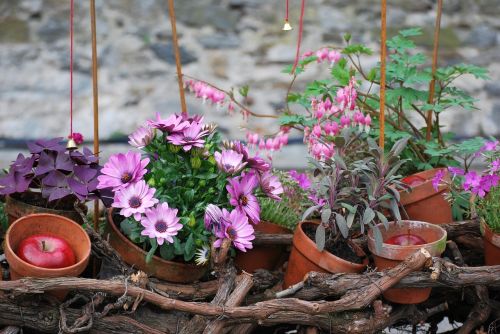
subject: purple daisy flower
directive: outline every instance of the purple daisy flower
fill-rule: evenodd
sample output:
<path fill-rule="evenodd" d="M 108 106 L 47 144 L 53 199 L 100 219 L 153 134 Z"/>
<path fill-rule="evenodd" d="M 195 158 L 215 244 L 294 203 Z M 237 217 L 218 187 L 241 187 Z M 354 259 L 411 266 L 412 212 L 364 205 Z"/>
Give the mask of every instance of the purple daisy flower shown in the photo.
<path fill-rule="evenodd" d="M 179 223 L 180 218 L 177 217 L 178 210 L 176 209 L 169 208 L 168 203 L 164 202 L 153 208 L 147 209 L 140 222 L 145 229 L 140 234 L 152 238 L 156 238 L 159 245 L 162 245 L 166 240 L 169 244 L 174 242 L 173 237 L 177 235 L 179 230 L 183 229 L 183 225 Z"/>
<path fill-rule="evenodd" d="M 202 138 L 209 133 L 206 131 L 202 131 L 202 127 L 200 123 L 192 122 L 190 126 L 186 128 L 181 132 L 173 134 L 167 137 L 168 140 L 171 144 L 181 146 L 183 147 L 184 151 L 189 151 L 193 147 L 197 147 L 202 148 L 205 142 Z"/>
<path fill-rule="evenodd" d="M 146 209 L 151 207 L 158 203 L 158 199 L 154 198 L 153 196 L 156 190 L 148 187 L 144 180 L 141 180 L 115 193 L 114 201 L 111 207 L 121 208 L 120 214 L 125 217 L 129 217 L 133 215 L 136 221 L 140 221 L 141 214 L 145 213 Z"/>
<path fill-rule="evenodd" d="M 463 176 L 465 173 L 466 172 L 462 169 L 458 167 L 448 167 L 448 171 L 452 174 L 453 177 L 457 177 L 455 176 L 459 175 Z"/>
<path fill-rule="evenodd" d="M 221 246 L 224 239 L 228 239 L 231 240 L 233 245 L 242 252 L 246 252 L 247 249 L 252 249 L 253 247 L 251 240 L 255 239 L 253 226 L 249 223 L 248 218 L 245 214 L 236 209 L 230 213 L 224 208 L 222 212 L 223 216 L 223 219 L 231 223 L 226 225 L 224 229 L 220 231 L 216 234 L 217 239 L 214 243 L 214 247 L 218 248 Z"/>
<path fill-rule="evenodd" d="M 180 132 L 189 127 L 189 123 L 184 120 L 182 116 L 179 116 L 174 114 L 170 115 L 167 119 L 161 119 L 160 113 L 156 113 L 156 120 L 147 120 L 150 127 L 158 129 L 164 132 L 173 133 Z"/>
<path fill-rule="evenodd" d="M 437 192 L 439 189 L 439 185 L 441 181 L 446 174 L 445 170 L 443 169 L 442 169 L 438 171 L 437 172 L 433 178 L 432 181 L 432 185 L 435 191 Z"/>
<path fill-rule="evenodd" d="M 306 173 L 299 173 L 295 170 L 290 170 L 288 173 L 290 177 L 298 183 L 299 187 L 305 190 L 309 189 L 311 185 L 311 182 L 308 177 Z"/>
<path fill-rule="evenodd" d="M 214 157 L 216 161 L 218 168 L 222 171 L 229 174 L 235 174 L 241 171 L 245 167 L 247 163 L 243 161 L 243 155 L 238 153 L 233 150 L 223 150 L 222 153 L 218 152 L 214 152 Z"/>
<path fill-rule="evenodd" d="M 257 170 L 261 172 L 266 172 L 270 170 L 271 169 L 271 165 L 266 161 L 260 157 L 259 156 L 249 157 L 249 153 L 247 148 L 244 144 L 239 141 L 235 141 L 233 144 L 233 150 L 237 152 L 238 153 L 243 155 L 243 162 L 247 162 L 247 167 Z"/>
<path fill-rule="evenodd" d="M 256 175 L 252 173 L 249 173 L 241 177 L 230 179 L 226 188 L 230 195 L 230 204 L 234 206 L 238 211 L 245 213 L 253 224 L 256 224 L 260 222 L 260 207 L 257 198 L 253 195 L 253 191 L 258 184 L 258 179 Z"/>
<path fill-rule="evenodd" d="M 135 130 L 132 134 L 128 136 L 130 145 L 140 149 L 150 144 L 152 140 L 154 137 L 154 132 L 153 128 L 150 127 L 146 125 L 147 126 L 141 126 Z"/>
<path fill-rule="evenodd" d="M 212 204 L 208 204 L 205 210 L 204 221 L 206 230 L 211 230 L 218 231 L 221 229 L 221 225 L 225 222 L 222 219 L 223 216 L 222 211 L 218 206 Z"/>
<path fill-rule="evenodd" d="M 283 187 L 278 177 L 274 175 L 270 172 L 266 172 L 261 174 L 259 178 L 261 188 L 265 195 L 275 200 L 280 201 L 281 199 L 279 195 L 283 193 L 284 191 Z"/>
<path fill-rule="evenodd" d="M 146 167 L 149 162 L 149 158 L 141 159 L 140 153 L 130 151 L 125 154 L 119 153 L 111 156 L 108 161 L 101 170 L 101 174 L 98 178 L 99 183 L 97 187 L 98 189 L 111 188 L 116 191 L 125 188 L 141 179 L 147 173 Z"/>

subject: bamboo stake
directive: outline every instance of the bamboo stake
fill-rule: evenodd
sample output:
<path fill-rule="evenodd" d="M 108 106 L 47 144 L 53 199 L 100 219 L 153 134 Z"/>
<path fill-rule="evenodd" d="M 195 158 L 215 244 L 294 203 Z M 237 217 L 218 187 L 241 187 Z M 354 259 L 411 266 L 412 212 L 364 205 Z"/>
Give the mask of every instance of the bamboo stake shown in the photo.
<path fill-rule="evenodd" d="M 386 8 L 387 10 L 386 0 L 381 0 L 381 39 L 380 70 L 380 102 L 379 125 L 379 146 L 384 150 L 385 138 L 385 106 L 386 72 Z"/>
<path fill-rule="evenodd" d="M 438 0 L 437 7 L 437 11 L 435 24 L 434 39 L 433 48 L 432 71 L 432 78 L 429 85 L 429 92 L 428 103 L 432 105 L 434 101 L 435 85 L 435 74 L 437 69 L 437 65 L 439 44 L 439 40 L 440 28 L 442 12 L 442 0 Z M 426 139 L 427 141 L 431 141 L 432 127 L 432 119 L 433 111 L 428 109 L 427 114 Z"/>
<path fill-rule="evenodd" d="M 184 115 L 187 115 L 187 108 L 185 98 L 184 87 L 182 75 L 181 60 L 176 27 L 176 21 L 174 5 L 174 0 L 168 0 L 169 14 L 171 24 L 172 28 L 172 40 L 174 51 L 176 65 L 178 82 L 180 98 L 181 106 L 181 110 Z"/>

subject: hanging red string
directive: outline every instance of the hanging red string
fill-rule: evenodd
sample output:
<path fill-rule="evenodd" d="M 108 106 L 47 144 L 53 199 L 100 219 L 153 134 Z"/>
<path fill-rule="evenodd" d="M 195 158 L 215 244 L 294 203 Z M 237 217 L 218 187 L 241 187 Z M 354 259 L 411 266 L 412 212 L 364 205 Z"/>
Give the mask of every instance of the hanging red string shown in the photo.
<path fill-rule="evenodd" d="M 73 29 L 74 7 L 74 0 L 71 0 L 70 3 L 70 56 L 70 133 L 68 138 L 72 139 L 73 137 Z"/>
<path fill-rule="evenodd" d="M 288 22 L 289 20 L 289 0 L 286 0 L 286 9 L 285 18 L 285 22 Z"/>
<path fill-rule="evenodd" d="M 302 0 L 301 3 L 301 10 L 299 22 L 299 28 L 297 45 L 296 52 L 295 60 L 292 69 L 292 74 L 295 74 L 295 71 L 299 61 L 300 53 L 300 49 L 303 31 L 303 20 L 305 9 L 305 4 L 306 0 Z"/>

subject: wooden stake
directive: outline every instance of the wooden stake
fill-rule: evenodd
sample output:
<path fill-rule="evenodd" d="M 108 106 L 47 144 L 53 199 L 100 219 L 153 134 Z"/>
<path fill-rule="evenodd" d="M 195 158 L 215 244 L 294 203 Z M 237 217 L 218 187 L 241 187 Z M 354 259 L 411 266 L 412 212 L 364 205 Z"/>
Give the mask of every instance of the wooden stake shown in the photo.
<path fill-rule="evenodd" d="M 437 65 L 439 44 L 440 25 L 442 12 L 442 0 L 438 0 L 437 7 L 437 12 L 435 24 L 434 39 L 433 48 L 432 71 L 432 78 L 429 85 L 429 92 L 428 103 L 432 105 L 434 101 L 435 87 L 435 74 L 437 69 Z M 426 140 L 429 141 L 431 140 L 432 128 L 432 119 L 433 111 L 428 109 L 427 114 L 426 124 L 427 122 L 426 131 Z"/>
<path fill-rule="evenodd" d="M 386 4 L 386 0 L 381 0 L 381 39 L 380 70 L 380 103 L 379 126 L 379 146 L 384 150 L 385 138 L 384 134 L 385 132 L 385 103 L 386 69 L 386 10 L 387 6 Z"/>
<path fill-rule="evenodd" d="M 180 52 L 178 44 L 178 38 L 176 28 L 176 21 L 174 5 L 174 0 L 168 0 L 169 14 L 171 24 L 172 28 L 172 43 L 173 45 L 176 64 L 178 82 L 181 106 L 181 110 L 184 115 L 187 115 L 187 108 L 185 98 L 183 81 L 182 74 L 181 61 Z"/>

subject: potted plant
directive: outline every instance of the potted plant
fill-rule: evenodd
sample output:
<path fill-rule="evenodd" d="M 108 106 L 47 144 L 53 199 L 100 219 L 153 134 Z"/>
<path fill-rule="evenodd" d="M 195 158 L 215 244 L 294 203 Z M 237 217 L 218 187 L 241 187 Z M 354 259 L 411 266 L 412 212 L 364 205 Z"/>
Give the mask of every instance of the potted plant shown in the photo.
<path fill-rule="evenodd" d="M 299 173 L 294 170 L 287 172 L 274 170 L 273 173 L 278 176 L 283 188 L 283 194 L 281 202 L 269 197 L 260 196 L 259 200 L 261 211 L 260 217 L 262 222 L 254 226 L 256 233 L 267 234 L 292 234 L 300 220 L 303 209 L 309 205 L 311 201 L 308 197 L 311 182 L 305 173 Z M 248 272 L 253 272 L 258 269 L 274 270 L 287 259 L 287 247 L 283 245 L 258 245 L 246 252 L 237 252 L 235 259 L 235 265 L 239 268 Z"/>
<path fill-rule="evenodd" d="M 278 179 L 271 174 L 269 163 L 257 156 L 250 156 L 247 148 L 241 142 L 223 143 L 214 125 L 204 124 L 202 118 L 175 115 L 163 120 L 158 113 L 156 119 L 149 121 L 129 136 L 130 144 L 143 151 L 143 156 L 138 152 L 130 151 L 126 153 L 113 155 L 104 166 L 99 177 L 98 189 L 111 189 L 114 195 L 112 206 L 115 210 L 110 210 L 108 229 L 111 245 L 120 252 L 126 262 L 139 268 L 149 274 L 173 282 L 191 282 L 199 279 L 207 272 L 211 245 L 219 248 L 224 239 L 229 239 L 234 247 L 243 252 L 251 248 L 254 237 L 254 226 L 260 222 L 260 207 L 256 195 L 257 188 L 263 194 L 278 199 L 282 189 Z"/>
<path fill-rule="evenodd" d="M 448 198 L 451 202 L 460 207 L 465 207 L 464 203 L 472 203 L 471 207 L 472 217 L 479 218 L 481 225 L 481 230 L 484 240 L 484 247 L 485 261 L 486 265 L 496 265 L 500 264 L 500 226 L 499 219 L 500 208 L 499 204 L 500 190 L 500 146 L 497 140 L 486 142 L 478 148 L 478 144 L 484 143 L 481 139 L 470 140 L 458 145 L 461 149 L 464 168 L 450 167 L 448 169 L 452 177 L 451 181 L 442 178 L 442 175 L 437 175 L 433 181 L 436 188 L 444 182 L 451 190 Z M 484 166 L 481 170 L 471 170 L 471 164 L 477 159 L 481 159 Z"/>
<path fill-rule="evenodd" d="M 48 140 L 39 140 L 27 143 L 31 155 L 27 157 L 20 153 L 17 158 L 11 165 L 7 173 L 0 178 L 0 195 L 6 195 L 6 204 L 5 209 L 10 223 L 23 216 L 33 213 L 50 213 L 64 216 L 83 224 L 81 216 L 75 209 L 76 204 L 86 211 L 83 202 L 100 197 L 101 193 L 97 189 L 97 178 L 100 168 L 94 155 L 87 147 L 80 151 L 73 149 L 67 149 L 62 143 L 62 137 Z"/>
<path fill-rule="evenodd" d="M 88 264 L 91 248 L 91 242 L 86 232 L 80 225 L 65 217 L 46 213 L 38 213 L 21 217 L 12 224 L 7 231 L 5 237 L 4 250 L 6 259 L 9 264 L 11 280 L 27 277 L 50 278 L 68 276 L 77 276 L 81 274 Z M 62 300 L 68 291 L 62 290 L 52 293 Z"/>
<path fill-rule="evenodd" d="M 305 274 L 310 271 L 331 272 L 363 272 L 369 260 L 363 250 L 352 241 L 356 235 L 363 234 L 368 228 L 372 228 L 380 241 L 379 222 L 387 227 L 388 221 L 385 215 L 389 212 L 400 221 L 398 188 L 405 188 L 397 174 L 404 161 L 400 161 L 398 156 L 405 147 L 406 139 L 399 140 L 389 153 L 385 153 L 368 137 L 369 148 L 365 158 L 358 160 L 345 159 L 360 140 L 361 134 L 350 136 L 346 134 L 350 132 L 346 127 L 344 141 L 338 141 L 332 157 L 321 161 L 314 161 L 316 168 L 315 173 L 318 177 L 317 192 L 317 204 L 309 208 L 304 214 L 304 220 L 314 211 L 320 211 L 321 223 L 301 222 L 294 233 L 293 246 L 284 280 L 285 288 L 302 280 Z"/>

